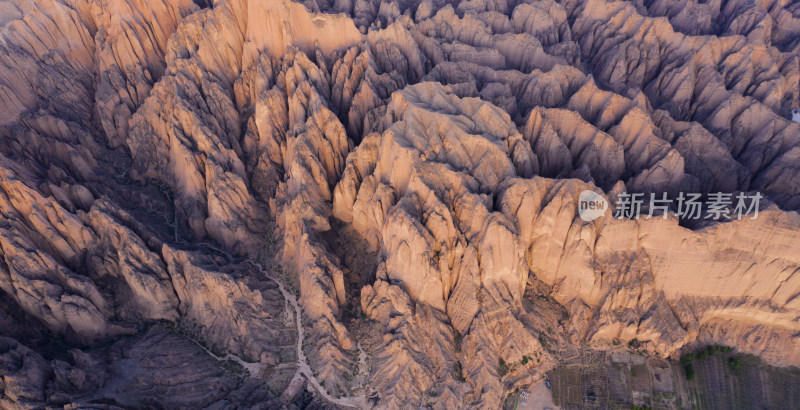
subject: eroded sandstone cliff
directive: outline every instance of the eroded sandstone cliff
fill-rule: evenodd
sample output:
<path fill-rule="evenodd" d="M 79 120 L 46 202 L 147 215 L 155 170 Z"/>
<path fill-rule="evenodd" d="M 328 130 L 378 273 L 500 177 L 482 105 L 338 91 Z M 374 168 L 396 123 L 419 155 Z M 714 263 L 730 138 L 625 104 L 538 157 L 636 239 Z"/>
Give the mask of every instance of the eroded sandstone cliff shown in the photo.
<path fill-rule="evenodd" d="M 429 0 L 217 0 L 213 2 L 114 0 L 13 0 L 0 3 L 0 406 L 13 408 L 92 405 L 239 408 L 320 403 L 365 407 L 497 408 L 511 390 L 539 379 L 570 345 L 602 349 L 633 341 L 652 354 L 668 357 L 693 344 L 725 344 L 778 364 L 800 364 L 800 244 L 800 124 L 787 119 L 800 100 L 800 7 L 781 1 Z M 587 189 L 614 203 L 623 192 L 675 196 L 681 192 L 762 193 L 758 217 L 719 221 L 680 219 L 673 209 L 652 218 L 616 219 L 612 213 L 587 223 L 577 215 L 577 197 Z"/>

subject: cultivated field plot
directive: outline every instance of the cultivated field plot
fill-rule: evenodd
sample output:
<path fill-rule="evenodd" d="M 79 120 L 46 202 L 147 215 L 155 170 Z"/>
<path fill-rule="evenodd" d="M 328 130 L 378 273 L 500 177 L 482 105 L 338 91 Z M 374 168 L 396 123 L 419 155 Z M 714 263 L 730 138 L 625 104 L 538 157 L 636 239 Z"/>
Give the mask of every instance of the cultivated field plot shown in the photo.
<path fill-rule="evenodd" d="M 618 363 L 614 363 L 606 367 L 609 380 L 609 399 L 611 403 L 617 403 L 621 404 L 630 403 L 632 399 L 630 390 L 628 369 L 626 365 Z"/>
<path fill-rule="evenodd" d="M 581 354 L 581 359 L 556 368 L 548 374 L 551 381 L 554 402 L 565 409 L 607 408 L 612 409 L 628 409 L 634 406 L 655 409 L 796 409 L 800 407 L 800 368 L 781 368 L 765 365 L 756 357 L 720 351 L 693 359 L 692 363 L 696 372 L 693 380 L 687 380 L 683 366 L 678 361 L 650 358 L 638 352 L 616 351 L 602 356 Z M 738 368 L 730 363 L 737 360 Z"/>
<path fill-rule="evenodd" d="M 581 375 L 580 368 L 576 366 L 560 367 L 553 370 L 549 375 L 553 392 L 554 400 L 558 405 L 565 409 L 582 408 L 583 403 L 582 392 Z"/>
<path fill-rule="evenodd" d="M 731 355 L 715 354 L 704 360 L 695 360 L 694 364 L 697 374 L 695 379 L 689 382 L 689 397 L 693 408 L 706 409 L 800 409 L 800 370 L 793 368 L 780 368 L 764 365 L 758 358 L 747 355 L 734 355 L 740 362 L 740 367 L 735 371 L 731 369 L 728 362 Z"/>
<path fill-rule="evenodd" d="M 653 359 L 648 361 L 648 366 L 652 375 L 653 391 L 660 393 L 670 393 L 674 392 L 674 384 L 672 378 L 672 371 L 670 361 Z"/>

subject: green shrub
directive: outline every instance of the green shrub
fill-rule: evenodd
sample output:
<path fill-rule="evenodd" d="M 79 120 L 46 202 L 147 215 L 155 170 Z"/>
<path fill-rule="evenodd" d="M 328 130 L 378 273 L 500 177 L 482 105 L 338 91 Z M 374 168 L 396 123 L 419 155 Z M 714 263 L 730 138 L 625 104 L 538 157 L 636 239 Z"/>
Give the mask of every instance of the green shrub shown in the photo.
<path fill-rule="evenodd" d="M 694 360 L 695 356 L 693 353 L 687 353 L 680 358 L 680 363 L 683 365 L 689 364 Z"/>
<path fill-rule="evenodd" d="M 696 373 L 694 368 L 692 364 L 690 363 L 686 365 L 683 367 L 688 381 L 694 380 L 696 376 Z"/>
<path fill-rule="evenodd" d="M 510 370 L 506 362 L 501 358 L 499 358 L 497 371 L 500 378 L 503 378 L 508 372 Z"/>
<path fill-rule="evenodd" d="M 728 360 L 728 364 L 731 369 L 731 370 L 735 371 L 739 369 L 740 367 L 740 362 L 738 358 L 733 357 L 729 357 Z"/>
<path fill-rule="evenodd" d="M 463 374 L 463 370 L 462 366 L 460 362 L 456 362 L 454 366 L 454 370 L 456 375 L 456 378 L 459 382 L 464 383 L 466 382 L 466 379 Z"/>
<path fill-rule="evenodd" d="M 457 330 L 454 330 L 454 340 L 455 350 L 458 354 L 459 353 L 461 352 L 463 335 Z"/>

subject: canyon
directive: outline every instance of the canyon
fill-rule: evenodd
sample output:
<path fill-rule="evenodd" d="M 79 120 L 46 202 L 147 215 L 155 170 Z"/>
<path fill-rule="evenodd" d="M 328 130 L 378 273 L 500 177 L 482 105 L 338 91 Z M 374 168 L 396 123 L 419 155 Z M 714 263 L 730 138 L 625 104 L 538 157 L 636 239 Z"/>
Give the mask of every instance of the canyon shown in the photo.
<path fill-rule="evenodd" d="M 575 349 L 607 352 L 631 345 L 655 361 L 710 345 L 726 346 L 775 366 L 800 366 L 800 125 L 790 119 L 800 103 L 800 4 L 781 0 L 396 0 L 0 0 L 0 408 L 499 408 L 511 393 L 542 380 Z M 617 218 L 618 203 L 629 193 L 675 198 L 689 191 L 707 199 L 715 194 L 759 196 L 760 203 L 740 218 L 689 220 L 673 204 L 657 213 L 645 206 L 642 218 Z M 580 217 L 579 198 L 587 190 L 612 206 L 593 221 Z"/>

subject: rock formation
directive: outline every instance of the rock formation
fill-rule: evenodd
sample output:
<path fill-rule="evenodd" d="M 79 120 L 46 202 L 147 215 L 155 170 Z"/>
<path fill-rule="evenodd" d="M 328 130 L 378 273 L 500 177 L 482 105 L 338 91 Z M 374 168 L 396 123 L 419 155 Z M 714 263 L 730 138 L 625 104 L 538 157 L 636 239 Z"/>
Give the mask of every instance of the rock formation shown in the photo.
<path fill-rule="evenodd" d="M 498 408 L 511 390 L 538 380 L 575 345 L 599 349 L 630 342 L 665 358 L 697 344 L 724 344 L 780 365 L 800 365 L 800 244 L 800 124 L 789 118 L 800 103 L 800 7 L 780 1 L 434 0 L 227 0 L 205 1 L 77 0 L 9 0 L 0 5 L 0 407 L 86 406 L 220 408 L 327 405 L 374 407 Z M 624 194 L 674 198 L 689 191 L 708 201 L 714 195 L 762 195 L 760 206 L 730 220 L 687 219 L 673 203 L 661 209 L 643 207 L 641 219 L 614 217 Z M 603 216 L 587 222 L 578 213 L 578 196 L 589 190 L 613 205 Z"/>

